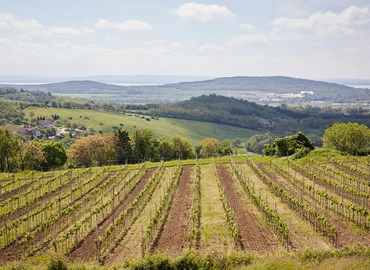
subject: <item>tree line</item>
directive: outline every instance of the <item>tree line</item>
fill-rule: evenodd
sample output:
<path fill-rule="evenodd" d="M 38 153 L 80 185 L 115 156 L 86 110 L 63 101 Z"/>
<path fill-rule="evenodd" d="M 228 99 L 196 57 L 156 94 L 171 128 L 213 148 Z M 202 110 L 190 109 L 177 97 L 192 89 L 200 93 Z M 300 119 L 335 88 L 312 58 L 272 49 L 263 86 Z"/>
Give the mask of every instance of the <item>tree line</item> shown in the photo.
<path fill-rule="evenodd" d="M 205 157 L 225 155 L 232 153 L 231 142 L 227 140 L 220 142 L 214 138 L 206 138 L 194 147 L 191 143 L 177 135 L 169 139 L 163 138 L 155 138 L 152 130 L 148 129 L 138 130 L 131 133 L 121 127 L 110 133 L 104 134 L 96 134 L 79 138 L 67 150 L 62 143 L 50 140 L 42 142 L 37 140 L 29 141 L 25 141 L 21 139 L 14 133 L 8 130 L 0 130 L 0 172 L 14 172 L 18 170 L 49 170 L 57 167 L 66 166 L 72 167 L 89 166 L 98 166 L 112 164 L 137 163 L 145 161 L 171 160 L 174 159 L 186 159 L 198 157 Z"/>

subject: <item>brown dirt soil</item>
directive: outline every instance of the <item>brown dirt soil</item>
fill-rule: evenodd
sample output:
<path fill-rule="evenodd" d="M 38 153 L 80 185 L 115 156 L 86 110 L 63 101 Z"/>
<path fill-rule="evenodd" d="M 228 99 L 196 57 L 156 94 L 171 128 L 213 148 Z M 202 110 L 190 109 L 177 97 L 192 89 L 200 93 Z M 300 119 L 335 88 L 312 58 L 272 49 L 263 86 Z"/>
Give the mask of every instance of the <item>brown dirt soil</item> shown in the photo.
<path fill-rule="evenodd" d="M 66 190 L 68 189 L 75 184 L 78 180 L 78 178 L 77 178 L 68 183 L 67 183 L 62 187 L 59 189 L 52 192 L 47 193 L 43 198 L 40 198 L 31 205 L 28 207 L 24 207 L 21 209 L 7 216 L 6 218 L 8 222 L 16 219 L 24 215 L 28 212 L 30 212 L 34 210 L 44 204 L 51 198 L 58 195 L 58 190 L 62 193 Z M 31 193 L 29 196 L 32 197 Z"/>
<path fill-rule="evenodd" d="M 16 260 L 18 260 L 23 256 L 25 252 L 22 247 L 19 247 L 17 243 L 13 242 L 8 246 L 3 249 L 0 249 L 0 264 L 3 262 L 8 262 Z M 96 188 L 97 188 L 101 185 L 111 177 L 118 172 L 111 172 L 100 182 Z M 34 238 L 33 242 L 43 241 L 41 233 L 37 233 L 39 234 Z M 44 249 L 47 245 L 47 243 L 43 243 L 40 247 L 39 249 Z M 82 199 L 80 196 L 79 198 L 75 199 L 70 205 Z M 16 217 L 21 217 L 22 210 L 18 211 L 20 212 L 17 212 L 18 216 Z M 85 194 L 87 194 L 93 189 L 91 189 Z"/>
<path fill-rule="evenodd" d="M 19 188 L 8 193 L 0 195 L 0 202 L 4 201 L 12 197 L 22 193 L 27 189 L 32 186 L 33 186 L 37 185 L 37 181 L 36 178 L 34 182 L 30 182 L 26 184 L 25 184 Z M 53 177 L 51 176 L 46 176 L 42 179 L 47 179 Z M 32 178 L 27 178 L 25 179 L 29 180 Z"/>
<path fill-rule="evenodd" d="M 160 232 L 153 246 L 155 252 L 166 252 L 172 256 L 177 256 L 187 249 L 188 242 L 189 220 L 192 192 L 191 188 L 192 178 L 192 174 L 191 176 L 193 166 L 189 165 L 188 166 L 184 166 L 177 190 L 174 196 L 174 200 L 162 232 Z"/>
<path fill-rule="evenodd" d="M 237 223 L 242 245 L 246 250 L 255 251 L 259 253 L 269 252 L 272 251 L 278 247 L 278 242 L 276 237 L 274 237 L 273 233 L 262 225 L 258 220 L 256 216 L 249 210 L 242 205 L 242 195 L 234 186 L 234 181 L 232 177 L 228 171 L 228 165 L 224 164 L 218 164 L 216 165 L 220 178 L 221 182 L 224 187 L 225 193 L 228 200 L 232 209 Z"/>
<path fill-rule="evenodd" d="M 96 247 L 94 241 L 99 236 L 103 236 L 105 231 L 108 227 L 113 221 L 113 213 L 111 213 L 109 217 L 99 224 L 98 229 L 93 231 L 89 233 L 80 245 L 70 252 L 67 256 L 70 260 L 76 262 L 85 261 L 89 261 L 95 257 L 97 253 Z M 139 181 L 134 189 L 124 201 L 115 208 L 114 212 L 114 216 L 118 216 L 122 211 L 124 211 L 128 204 L 132 202 L 142 189 L 146 183 L 150 178 L 156 169 L 157 168 L 151 168 L 146 171 L 144 176 Z"/>
<path fill-rule="evenodd" d="M 327 218 L 327 220 L 337 228 L 338 235 L 337 242 L 337 247 L 352 246 L 357 245 L 361 245 L 370 246 L 370 234 L 358 228 L 354 228 L 350 223 L 340 219 L 333 213 L 328 210 L 327 212 L 324 208 L 317 205 L 316 211 L 321 215 Z M 289 185 L 282 183 L 274 173 L 267 169 L 268 165 L 260 163 L 258 165 L 263 172 L 267 175 L 281 187 L 288 191 L 297 198 L 300 198 L 299 192 L 295 190 L 294 185 Z M 304 202 L 313 208 L 315 207 L 311 200 L 308 200 L 304 198 Z"/>

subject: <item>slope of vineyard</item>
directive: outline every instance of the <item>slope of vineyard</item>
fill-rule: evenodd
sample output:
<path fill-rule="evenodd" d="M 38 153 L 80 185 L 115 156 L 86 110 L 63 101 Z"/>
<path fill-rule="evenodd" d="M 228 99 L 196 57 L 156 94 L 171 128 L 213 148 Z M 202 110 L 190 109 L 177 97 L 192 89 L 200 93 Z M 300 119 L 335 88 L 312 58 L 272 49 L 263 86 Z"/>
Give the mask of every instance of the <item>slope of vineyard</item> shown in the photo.
<path fill-rule="evenodd" d="M 72 262 L 83 262 L 95 265 L 121 265 L 135 259 L 150 258 L 154 255 L 164 253 L 171 258 L 184 255 L 191 251 L 202 256 L 209 253 L 230 255 L 236 252 L 242 257 L 265 255 L 273 251 L 283 254 L 285 249 L 293 254 L 305 254 L 307 248 L 316 248 L 324 252 L 338 252 L 354 247 L 368 248 L 370 244 L 370 194 L 370 163 L 368 157 L 346 157 L 333 152 L 318 150 L 302 160 L 282 159 L 256 156 L 241 156 L 193 160 L 73 169 L 45 172 L 26 171 L 14 174 L 0 174 L 0 265 L 6 266 L 19 261 L 26 263 L 38 256 L 51 256 L 56 253 Z"/>

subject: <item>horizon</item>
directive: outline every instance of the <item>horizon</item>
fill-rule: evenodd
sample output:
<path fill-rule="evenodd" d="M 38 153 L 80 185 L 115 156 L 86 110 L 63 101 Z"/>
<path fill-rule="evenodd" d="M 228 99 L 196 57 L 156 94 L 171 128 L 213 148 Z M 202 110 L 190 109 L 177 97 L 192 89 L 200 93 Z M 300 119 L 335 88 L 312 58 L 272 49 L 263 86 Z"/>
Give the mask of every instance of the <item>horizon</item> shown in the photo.
<path fill-rule="evenodd" d="M 201 76 L 214 77 L 247 76 L 283 76 L 308 79 L 315 78 L 345 78 L 368 79 L 370 51 L 370 8 L 368 0 L 319 1 L 287 0 L 268 0 L 257 2 L 236 0 L 230 1 L 221 0 L 189 2 L 176 0 L 169 2 L 154 3 L 148 0 L 136 3 L 113 0 L 109 5 L 83 0 L 78 3 L 68 0 L 60 4 L 38 0 L 32 1 L 10 1 L 0 0 L 0 59 L 0 74 L 19 76 L 63 76 L 68 77 L 105 76 L 99 74 L 126 74 L 126 76 L 142 76 L 146 74 L 154 74 L 158 76 Z"/>

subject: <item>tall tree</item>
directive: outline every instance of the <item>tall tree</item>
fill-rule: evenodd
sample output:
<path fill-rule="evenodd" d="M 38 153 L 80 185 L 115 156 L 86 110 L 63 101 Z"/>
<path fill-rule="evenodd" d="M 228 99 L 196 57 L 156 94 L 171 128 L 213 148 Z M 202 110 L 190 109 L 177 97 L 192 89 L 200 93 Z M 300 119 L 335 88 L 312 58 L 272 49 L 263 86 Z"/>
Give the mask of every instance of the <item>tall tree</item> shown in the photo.
<path fill-rule="evenodd" d="M 133 136 L 132 142 L 133 140 L 133 155 L 135 159 L 140 160 L 149 160 L 152 156 L 153 150 L 153 144 L 154 140 L 153 131 L 150 129 L 145 129 L 141 130 L 137 130 L 132 136 Z"/>
<path fill-rule="evenodd" d="M 21 170 L 30 169 L 38 169 L 41 165 L 42 163 L 46 161 L 44 155 L 43 148 L 41 144 L 41 143 L 34 141 L 24 141 L 20 140 L 19 142 L 20 150 L 19 154 L 20 158 Z"/>
<path fill-rule="evenodd" d="M 117 158 L 120 163 L 124 163 L 127 159 L 130 159 L 132 155 L 132 151 L 131 140 L 128 131 L 121 128 L 118 128 L 120 129 L 114 131 L 114 133 L 116 140 L 116 152 Z"/>
<path fill-rule="evenodd" d="M 173 143 L 174 154 L 173 158 L 176 158 L 187 159 L 193 156 L 194 156 L 194 154 L 192 146 L 188 141 L 184 140 L 179 136 L 173 136 L 171 139 L 172 145 Z"/>
<path fill-rule="evenodd" d="M 63 166 L 67 161 L 67 155 L 64 147 L 62 143 L 61 142 L 47 141 L 42 144 L 42 146 L 45 159 L 45 162 L 41 163 L 42 167 L 50 168 Z"/>
<path fill-rule="evenodd" d="M 19 152 L 19 146 L 18 141 L 15 135 L 10 131 L 6 129 L 4 132 L 4 130 L 0 130 L 0 170 L 1 172 L 8 171 L 13 171 L 17 166 L 17 156 Z"/>
<path fill-rule="evenodd" d="M 106 164 L 110 161 L 115 160 L 116 156 L 116 141 L 117 139 L 114 134 L 95 134 L 90 136 L 76 140 L 71 146 L 68 151 L 68 154 L 70 158 L 74 163 L 82 165 L 95 165 Z"/>
<path fill-rule="evenodd" d="M 202 142 L 202 149 L 201 153 L 204 157 L 215 156 L 213 155 L 218 155 L 219 146 L 219 142 L 217 139 L 213 138 L 205 138 Z"/>

